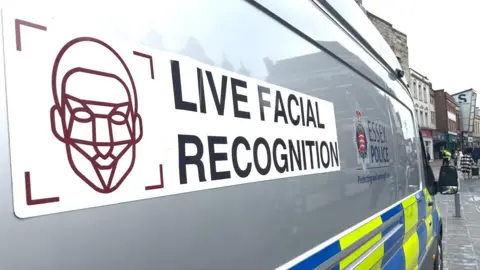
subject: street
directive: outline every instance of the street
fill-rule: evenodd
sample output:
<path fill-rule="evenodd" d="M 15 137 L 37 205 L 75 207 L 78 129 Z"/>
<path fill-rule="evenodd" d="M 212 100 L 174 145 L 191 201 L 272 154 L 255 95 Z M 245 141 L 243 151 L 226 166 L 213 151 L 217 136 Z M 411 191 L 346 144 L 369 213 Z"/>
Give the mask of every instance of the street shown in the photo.
<path fill-rule="evenodd" d="M 460 191 L 460 198 L 462 214 L 460 218 L 455 217 L 454 195 L 436 195 L 437 204 L 440 209 L 440 213 L 443 219 L 444 233 L 444 242 L 443 244 L 445 269 L 453 270 L 462 269 L 480 269 L 480 178 L 469 180 L 463 180 L 459 171 Z M 431 163 L 435 175 L 438 177 L 441 164 L 440 160 Z"/>

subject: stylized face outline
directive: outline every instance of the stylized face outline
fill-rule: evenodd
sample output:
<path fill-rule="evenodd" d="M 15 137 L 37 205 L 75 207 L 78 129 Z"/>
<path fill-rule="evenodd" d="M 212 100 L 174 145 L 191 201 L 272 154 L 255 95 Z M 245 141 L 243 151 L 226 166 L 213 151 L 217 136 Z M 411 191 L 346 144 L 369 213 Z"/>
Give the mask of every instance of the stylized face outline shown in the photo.
<path fill-rule="evenodd" d="M 73 171 L 86 183 L 97 192 L 104 193 L 110 193 L 118 189 L 133 168 L 135 160 L 136 145 L 142 138 L 142 123 L 141 118 L 137 111 L 136 89 L 131 75 L 125 63 L 117 53 L 107 44 L 102 41 L 92 38 L 77 38 L 66 44 L 57 56 L 52 74 L 52 86 L 55 102 L 51 110 L 51 117 L 52 131 L 56 137 L 65 144 L 68 160 Z M 76 67 L 67 71 L 61 79 L 61 89 L 58 89 L 57 80 L 59 66 L 62 58 L 69 48 L 82 42 L 102 46 L 115 56 L 117 64 L 121 64 L 127 76 L 127 82 L 114 74 L 82 67 Z"/>

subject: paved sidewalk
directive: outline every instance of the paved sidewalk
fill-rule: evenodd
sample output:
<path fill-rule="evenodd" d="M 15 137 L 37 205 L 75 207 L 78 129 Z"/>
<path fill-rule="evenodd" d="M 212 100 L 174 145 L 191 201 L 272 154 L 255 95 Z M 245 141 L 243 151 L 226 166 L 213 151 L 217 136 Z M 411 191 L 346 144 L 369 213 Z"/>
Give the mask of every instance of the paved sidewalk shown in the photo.
<path fill-rule="evenodd" d="M 435 196 L 443 219 L 444 231 L 444 265 L 446 270 L 465 270 L 476 269 L 480 270 L 480 179 L 467 180 L 463 180 L 459 171 L 460 183 L 460 198 L 462 214 L 460 218 L 455 217 L 454 195 L 443 195 L 439 194 Z M 435 161 L 430 164 L 435 174 L 438 178 L 441 162 Z"/>

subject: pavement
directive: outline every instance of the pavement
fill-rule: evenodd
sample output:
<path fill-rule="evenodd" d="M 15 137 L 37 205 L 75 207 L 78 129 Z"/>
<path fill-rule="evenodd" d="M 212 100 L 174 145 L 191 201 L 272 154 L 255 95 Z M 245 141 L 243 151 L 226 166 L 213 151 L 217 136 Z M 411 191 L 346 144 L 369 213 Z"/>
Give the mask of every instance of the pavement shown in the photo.
<path fill-rule="evenodd" d="M 444 251 L 444 269 L 449 270 L 465 270 L 475 269 L 480 270 L 480 178 L 475 178 L 471 180 L 463 179 L 459 171 L 461 217 L 455 217 L 455 212 L 454 195 L 445 195 L 437 194 L 435 197 L 443 219 L 444 233 L 443 247 Z M 435 174 L 438 177 L 441 165 L 441 161 L 434 161 L 430 163 Z"/>

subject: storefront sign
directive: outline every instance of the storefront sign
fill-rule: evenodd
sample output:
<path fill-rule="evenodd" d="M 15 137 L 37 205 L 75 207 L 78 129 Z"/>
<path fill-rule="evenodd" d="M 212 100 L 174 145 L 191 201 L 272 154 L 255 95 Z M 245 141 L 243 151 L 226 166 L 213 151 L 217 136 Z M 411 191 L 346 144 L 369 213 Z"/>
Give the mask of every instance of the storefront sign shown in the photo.
<path fill-rule="evenodd" d="M 434 140 L 439 141 L 445 141 L 446 138 L 445 133 L 434 131 L 432 133 L 433 136 L 432 136 Z"/>
<path fill-rule="evenodd" d="M 433 137 L 433 132 L 430 130 L 423 130 L 422 128 L 421 132 L 422 130 L 422 136 L 425 138 L 426 137 L 430 138 Z"/>
<path fill-rule="evenodd" d="M 448 134 L 447 139 L 448 142 L 452 143 L 456 143 L 458 141 L 458 137 L 454 135 Z"/>
<path fill-rule="evenodd" d="M 474 128 L 474 120 L 475 108 L 477 96 L 477 92 L 473 89 L 469 89 L 452 95 L 455 99 L 459 105 L 460 109 L 460 121 L 462 124 L 462 131 L 469 132 L 473 132 Z"/>

